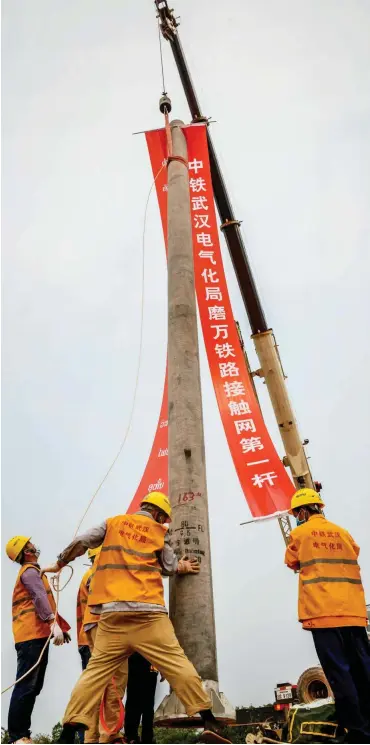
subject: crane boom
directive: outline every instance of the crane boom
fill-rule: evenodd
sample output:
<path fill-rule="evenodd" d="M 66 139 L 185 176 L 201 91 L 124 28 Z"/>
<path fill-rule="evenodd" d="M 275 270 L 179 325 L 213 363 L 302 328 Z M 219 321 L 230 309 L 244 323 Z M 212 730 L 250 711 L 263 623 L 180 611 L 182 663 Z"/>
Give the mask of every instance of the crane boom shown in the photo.
<path fill-rule="evenodd" d="M 253 334 L 268 330 L 267 324 L 246 252 L 240 229 L 240 222 L 235 217 L 213 144 L 209 129 L 207 129 L 207 136 L 213 188 L 217 207 L 221 221 L 221 228 L 224 233 L 238 282 Z M 166 0 L 154 0 L 158 11 L 162 34 L 170 43 L 173 54 L 190 110 L 193 122 L 208 122 L 207 118 L 203 116 L 186 61 L 184 53 L 177 31 L 178 24 Z"/>
<path fill-rule="evenodd" d="M 246 251 L 240 228 L 240 221 L 236 220 L 209 130 L 207 127 L 207 135 L 211 169 L 212 182 L 216 204 L 221 221 L 220 227 L 224 234 L 250 324 L 254 343 L 261 368 L 253 374 L 264 378 L 273 407 L 286 454 L 283 460 L 284 464 L 290 467 L 295 485 L 299 488 L 305 487 L 318 488 L 317 482 L 313 482 L 303 444 L 301 440 L 288 392 L 277 346 L 272 329 L 268 327 Z M 170 44 L 192 117 L 193 123 L 204 122 L 208 125 L 209 121 L 202 113 L 187 64 L 177 29 L 179 24 L 172 9 L 169 8 L 167 0 L 154 0 L 160 27 L 163 36 Z M 291 528 L 289 516 L 279 518 L 280 529 L 287 544 Z"/>

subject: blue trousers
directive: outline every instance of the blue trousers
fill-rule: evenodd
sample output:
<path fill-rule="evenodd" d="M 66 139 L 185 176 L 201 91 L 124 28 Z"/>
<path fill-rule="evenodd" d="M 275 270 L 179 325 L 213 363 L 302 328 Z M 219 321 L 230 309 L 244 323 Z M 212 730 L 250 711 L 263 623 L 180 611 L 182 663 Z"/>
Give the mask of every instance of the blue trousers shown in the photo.
<path fill-rule="evenodd" d="M 153 724 L 155 695 L 158 676 L 157 672 L 151 671 L 151 666 L 149 662 L 138 653 L 134 653 L 129 657 L 128 664 L 128 671 L 127 696 L 125 712 L 125 736 L 129 742 L 139 742 L 149 744 L 154 742 Z M 141 739 L 139 741 L 139 731 L 140 721 L 142 726 Z"/>
<path fill-rule="evenodd" d="M 353 627 L 313 629 L 312 633 L 316 651 L 322 667 L 334 694 L 338 723 L 354 735 L 358 734 L 370 739 L 370 644 L 365 627 Z M 364 741 L 359 739 L 351 742 Z"/>
<path fill-rule="evenodd" d="M 30 738 L 31 718 L 36 699 L 43 687 L 48 660 L 49 644 L 45 650 L 40 662 L 33 672 L 22 681 L 14 686 L 10 702 L 8 717 L 8 727 L 10 743 L 22 738 Z M 46 638 L 37 639 L 16 643 L 15 647 L 17 654 L 17 668 L 16 679 L 22 677 L 36 663 L 47 640 L 47 636 Z"/>

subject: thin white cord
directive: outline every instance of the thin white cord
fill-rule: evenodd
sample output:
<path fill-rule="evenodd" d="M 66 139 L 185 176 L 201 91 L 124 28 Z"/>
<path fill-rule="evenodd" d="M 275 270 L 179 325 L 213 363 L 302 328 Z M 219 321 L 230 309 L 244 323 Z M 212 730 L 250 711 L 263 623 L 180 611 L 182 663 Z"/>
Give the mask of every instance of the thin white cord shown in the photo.
<path fill-rule="evenodd" d="M 46 641 L 44 646 L 36 663 L 24 674 L 10 685 L 1 691 L 1 696 L 8 691 L 30 674 L 39 664 L 46 649 L 46 648 L 50 642 L 53 632 L 53 627 L 51 627 L 50 635 Z"/>
<path fill-rule="evenodd" d="M 75 539 L 81 525 L 96 497 L 115 465 L 124 448 L 132 423 L 136 402 L 141 365 L 142 353 L 144 310 L 145 263 L 145 239 L 148 207 L 151 194 L 155 184 L 166 163 L 163 163 L 152 183 L 147 198 L 144 214 L 144 219 L 142 239 L 142 275 L 141 279 L 142 283 L 140 324 L 139 351 L 137 370 L 133 398 L 129 419 L 126 431 L 123 439 L 116 455 L 90 500 L 84 513 L 77 526 L 74 536 Z M 1 695 L 8 691 L 30 674 L 39 664 L 44 653 L 52 637 L 55 621 L 51 628 L 50 634 L 44 646 L 36 663 L 22 676 L 9 686 L 1 691 Z M 56 593 L 56 605 L 55 616 L 57 615 L 59 603 L 59 595 L 65 588 L 71 579 L 73 574 L 73 568 L 68 565 L 71 570 L 71 575 L 61 589 L 59 583 L 61 573 L 65 567 L 63 567 L 59 573 L 51 578 L 51 583 Z"/>
<path fill-rule="evenodd" d="M 142 239 L 142 279 L 141 306 L 140 326 L 139 347 L 139 353 L 134 391 L 131 410 L 127 427 L 125 434 L 118 451 L 112 462 L 91 498 L 74 534 L 75 538 L 87 513 L 92 505 L 97 495 L 114 467 L 124 448 L 132 423 L 136 402 L 141 365 L 142 353 L 144 310 L 144 297 L 145 275 L 145 238 L 148 206 L 152 190 L 159 176 L 166 164 L 164 162 L 154 179 L 150 188 L 147 199 L 144 214 L 144 219 Z"/>

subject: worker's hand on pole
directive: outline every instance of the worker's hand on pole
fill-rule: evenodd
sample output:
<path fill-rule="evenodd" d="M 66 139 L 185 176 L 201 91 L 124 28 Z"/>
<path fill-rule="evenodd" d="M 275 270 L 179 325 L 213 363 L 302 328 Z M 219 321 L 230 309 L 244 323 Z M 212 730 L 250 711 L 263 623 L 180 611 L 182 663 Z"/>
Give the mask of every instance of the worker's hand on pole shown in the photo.
<path fill-rule="evenodd" d="M 54 564 L 41 568 L 41 576 L 46 573 L 50 573 L 55 574 L 59 573 L 63 567 L 58 564 L 58 561 Z"/>
<path fill-rule="evenodd" d="M 195 574 L 199 573 L 200 569 L 200 565 L 198 559 L 194 558 L 189 559 L 189 557 L 185 555 L 179 560 L 177 571 L 178 574 Z"/>
<path fill-rule="evenodd" d="M 63 645 L 65 640 L 63 631 L 62 630 L 56 621 L 52 621 L 51 628 L 53 636 L 54 641 L 54 645 L 58 646 Z"/>

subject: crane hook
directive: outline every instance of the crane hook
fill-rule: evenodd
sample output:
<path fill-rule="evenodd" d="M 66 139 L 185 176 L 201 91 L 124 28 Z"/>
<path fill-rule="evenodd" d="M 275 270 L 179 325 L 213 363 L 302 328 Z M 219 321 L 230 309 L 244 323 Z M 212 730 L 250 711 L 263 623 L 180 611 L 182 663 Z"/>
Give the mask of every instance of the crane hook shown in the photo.
<path fill-rule="evenodd" d="M 170 113 L 172 109 L 172 105 L 171 100 L 168 95 L 165 92 L 161 97 L 159 101 L 159 109 L 162 114 Z"/>

